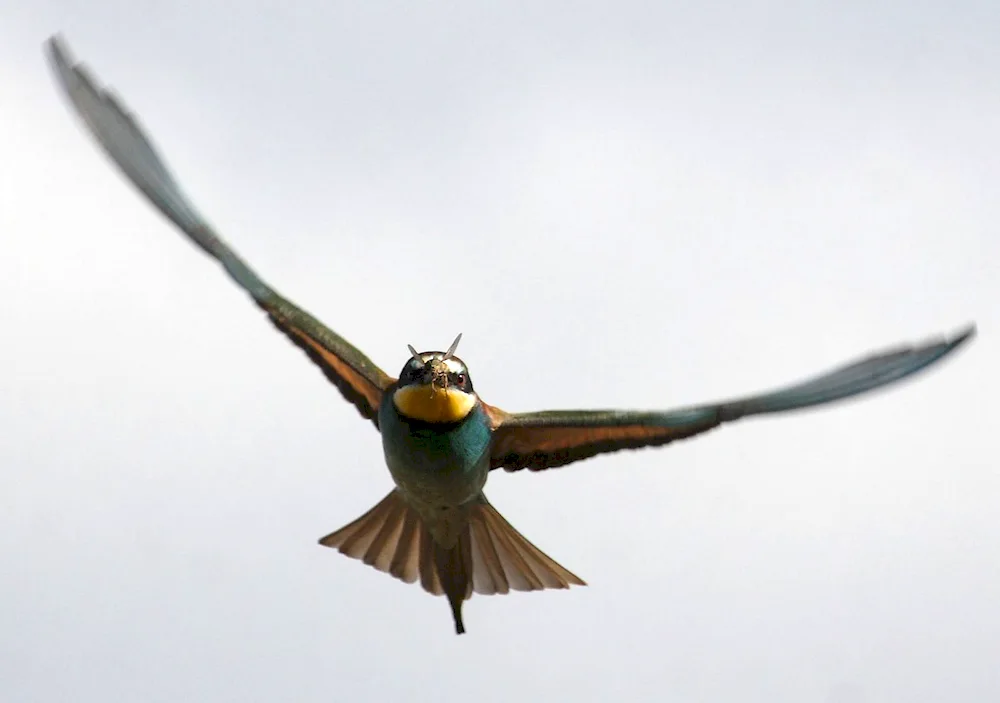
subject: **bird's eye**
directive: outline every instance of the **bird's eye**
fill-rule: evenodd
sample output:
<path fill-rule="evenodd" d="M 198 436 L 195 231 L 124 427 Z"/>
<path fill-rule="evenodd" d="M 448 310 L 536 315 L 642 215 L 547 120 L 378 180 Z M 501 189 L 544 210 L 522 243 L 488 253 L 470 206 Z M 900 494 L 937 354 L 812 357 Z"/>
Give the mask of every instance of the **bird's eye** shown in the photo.
<path fill-rule="evenodd" d="M 458 385 L 462 385 L 466 382 L 466 377 L 464 373 L 460 373 L 456 375 L 456 381 Z"/>

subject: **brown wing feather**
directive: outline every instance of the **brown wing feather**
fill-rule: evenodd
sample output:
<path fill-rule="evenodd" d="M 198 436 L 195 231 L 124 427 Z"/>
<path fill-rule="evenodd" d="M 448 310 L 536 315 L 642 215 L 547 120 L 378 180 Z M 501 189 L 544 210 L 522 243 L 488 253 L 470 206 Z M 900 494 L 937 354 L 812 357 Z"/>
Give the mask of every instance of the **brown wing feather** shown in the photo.
<path fill-rule="evenodd" d="M 259 303 L 260 307 L 267 312 L 270 320 L 293 343 L 305 352 L 308 357 L 320 368 L 326 378 L 334 384 L 345 398 L 354 405 L 362 416 L 378 425 L 377 415 L 383 393 L 395 380 L 365 358 L 356 350 L 337 349 L 325 336 L 322 325 L 312 327 L 311 333 L 305 329 L 306 325 L 284 315 L 289 311 L 288 306 L 271 306 Z M 334 350 L 341 351 L 339 356 Z"/>
<path fill-rule="evenodd" d="M 533 424 L 521 421 L 522 416 L 513 416 L 512 421 L 503 424 L 495 431 L 492 452 L 492 468 L 502 467 L 511 472 L 526 468 L 535 471 L 558 467 L 603 453 L 638 448 L 659 446 L 709 430 L 721 424 L 717 417 L 706 418 L 700 422 L 678 427 L 663 427 L 641 424 L 641 419 L 634 415 L 623 424 L 613 424 L 616 413 L 593 413 L 586 416 L 565 417 L 564 424 Z M 593 424 L 571 424 L 584 422 Z"/>

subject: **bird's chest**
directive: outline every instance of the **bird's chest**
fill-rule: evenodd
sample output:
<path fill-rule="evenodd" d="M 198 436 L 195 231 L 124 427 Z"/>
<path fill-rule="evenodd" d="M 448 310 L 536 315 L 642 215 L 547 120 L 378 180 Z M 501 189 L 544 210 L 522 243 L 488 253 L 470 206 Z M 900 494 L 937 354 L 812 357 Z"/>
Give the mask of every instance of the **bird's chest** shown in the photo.
<path fill-rule="evenodd" d="M 489 469 L 489 429 L 479 410 L 475 410 L 462 422 L 450 425 L 410 422 L 391 407 L 380 413 L 380 426 L 387 465 L 398 487 L 409 497 L 421 503 L 441 503 L 454 507 L 477 497 L 485 482 Z"/>

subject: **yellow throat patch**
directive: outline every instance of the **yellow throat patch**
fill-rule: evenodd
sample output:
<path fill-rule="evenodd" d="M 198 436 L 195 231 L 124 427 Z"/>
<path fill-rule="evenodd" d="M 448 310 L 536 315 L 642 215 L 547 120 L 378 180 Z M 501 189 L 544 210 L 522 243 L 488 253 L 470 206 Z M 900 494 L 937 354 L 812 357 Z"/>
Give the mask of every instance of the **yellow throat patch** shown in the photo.
<path fill-rule="evenodd" d="M 412 385 L 398 388 L 393 395 L 393 401 L 397 409 L 404 415 L 410 418 L 430 423 L 455 423 L 465 418 L 475 406 L 476 398 L 474 394 L 455 389 L 443 389 L 428 385 Z"/>

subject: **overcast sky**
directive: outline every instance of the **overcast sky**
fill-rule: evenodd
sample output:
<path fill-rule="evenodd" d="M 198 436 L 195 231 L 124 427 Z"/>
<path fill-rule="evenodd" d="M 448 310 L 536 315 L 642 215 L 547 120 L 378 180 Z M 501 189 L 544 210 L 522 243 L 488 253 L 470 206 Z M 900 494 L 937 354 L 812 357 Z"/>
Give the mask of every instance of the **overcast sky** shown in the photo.
<path fill-rule="evenodd" d="M 982 2 L 758 2 L 726 5 L 637 2 L 197 2 L 0 0 L 0 560 L 0 697 L 2 701 L 444 701 L 623 700 L 860 703 L 1000 700 L 1000 473 L 997 466 L 1000 294 L 1000 3 Z M 486 494 L 526 537 L 591 584 L 587 589 L 471 599 L 466 608 L 467 636 L 455 637 L 446 603 L 315 543 L 368 509 L 391 488 L 378 436 L 210 260 L 176 234 L 105 160 L 56 91 L 40 46 L 55 31 L 141 118 L 192 199 L 271 284 L 351 340 L 394 376 L 407 358 L 406 344 L 438 350 L 463 331 L 461 352 L 484 399 L 511 411 L 573 406 L 662 408 L 729 397 L 797 380 L 868 351 L 978 323 L 979 339 L 952 360 L 906 386 L 821 411 L 749 421 L 665 449 L 607 456 L 543 474 L 492 475 Z"/>

